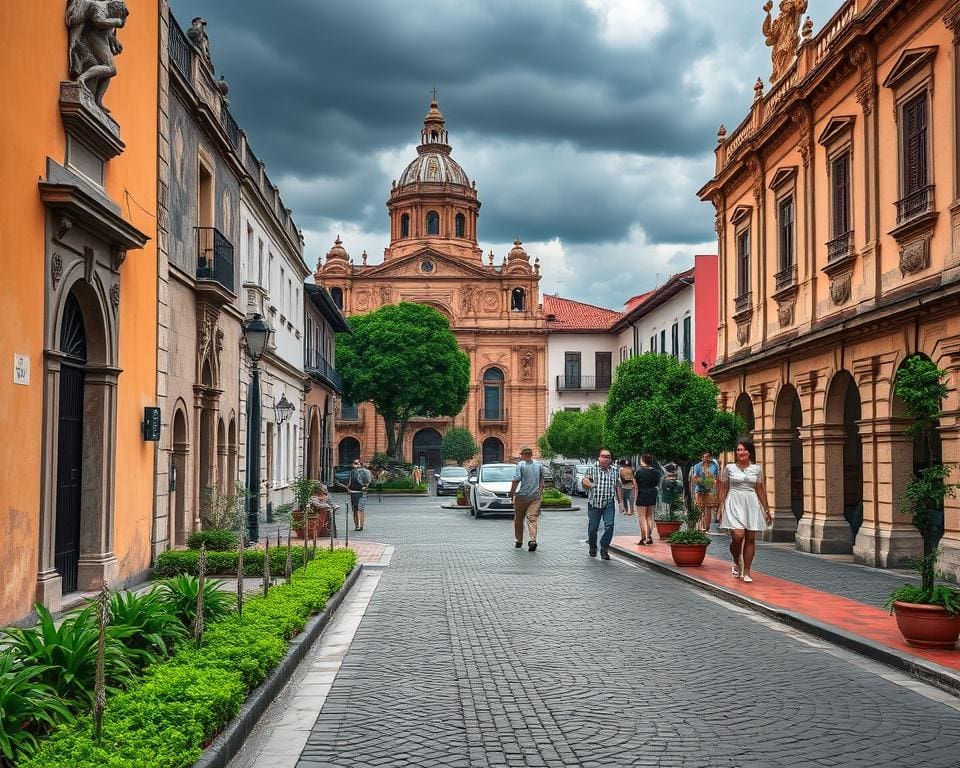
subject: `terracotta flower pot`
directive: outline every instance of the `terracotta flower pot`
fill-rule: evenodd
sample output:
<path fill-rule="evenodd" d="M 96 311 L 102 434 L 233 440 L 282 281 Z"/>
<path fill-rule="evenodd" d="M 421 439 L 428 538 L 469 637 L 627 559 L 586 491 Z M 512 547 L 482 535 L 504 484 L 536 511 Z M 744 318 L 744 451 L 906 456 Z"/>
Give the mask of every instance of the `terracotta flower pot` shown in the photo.
<path fill-rule="evenodd" d="M 909 603 L 896 601 L 894 605 L 897 624 L 906 642 L 912 646 L 931 649 L 954 650 L 960 633 L 960 615 L 952 616 L 941 606 Z"/>
<path fill-rule="evenodd" d="M 320 513 L 312 512 L 307 526 L 304 525 L 303 515 L 296 509 L 291 513 L 292 526 L 298 538 L 302 539 L 323 538 L 329 536 L 330 531 L 329 526 L 329 510 L 322 510 Z"/>
<path fill-rule="evenodd" d="M 672 534 L 680 529 L 682 525 L 681 521 L 674 522 L 666 521 L 655 521 L 656 528 L 660 539 L 664 540 Z"/>
<path fill-rule="evenodd" d="M 457 497 L 456 502 L 458 506 L 465 507 L 469 505 L 468 497 Z"/>
<path fill-rule="evenodd" d="M 676 565 L 683 567 L 692 567 L 701 566 L 705 558 L 707 548 L 708 544 L 671 544 L 670 546 L 673 559 Z"/>

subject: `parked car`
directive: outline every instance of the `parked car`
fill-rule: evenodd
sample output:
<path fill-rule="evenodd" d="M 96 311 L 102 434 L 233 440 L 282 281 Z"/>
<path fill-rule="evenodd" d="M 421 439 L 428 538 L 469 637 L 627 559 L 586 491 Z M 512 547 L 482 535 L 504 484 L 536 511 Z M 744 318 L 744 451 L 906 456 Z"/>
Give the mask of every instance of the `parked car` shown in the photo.
<path fill-rule="evenodd" d="M 573 493 L 573 487 L 575 483 L 575 469 L 578 462 L 575 460 L 556 460 L 551 463 L 551 467 L 554 486 L 564 493 L 569 494 Z"/>
<path fill-rule="evenodd" d="M 496 463 L 482 465 L 476 477 L 469 480 L 470 486 L 469 498 L 471 514 L 479 518 L 485 513 L 513 511 L 513 501 L 509 496 L 509 492 L 516 466 L 515 464 Z"/>
<path fill-rule="evenodd" d="M 576 495 L 586 496 L 587 492 L 582 485 L 582 481 L 591 466 L 588 464 L 580 464 L 576 466 L 575 475 L 575 487 L 573 491 Z"/>
<path fill-rule="evenodd" d="M 465 468 L 457 466 L 447 466 L 442 468 L 437 478 L 436 489 L 437 496 L 450 495 L 455 495 L 460 487 L 467 481 L 468 473 Z"/>
<path fill-rule="evenodd" d="M 545 487 L 552 487 L 554 484 L 554 478 L 552 469 L 550 464 L 547 460 L 541 459 L 535 459 L 536 463 L 540 464 L 543 474 Z"/>
<path fill-rule="evenodd" d="M 345 490 L 352 470 L 352 464 L 334 465 L 333 482 L 333 487 L 340 489 Z"/>

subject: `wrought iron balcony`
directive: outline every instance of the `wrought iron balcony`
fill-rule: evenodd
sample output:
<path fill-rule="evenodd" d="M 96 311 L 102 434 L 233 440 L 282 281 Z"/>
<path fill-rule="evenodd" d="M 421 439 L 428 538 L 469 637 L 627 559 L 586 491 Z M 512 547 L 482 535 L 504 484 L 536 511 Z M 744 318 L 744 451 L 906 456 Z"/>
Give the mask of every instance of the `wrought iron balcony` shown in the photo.
<path fill-rule="evenodd" d="M 236 121 L 226 106 L 221 107 L 220 116 L 220 121 L 232 145 L 238 153 L 240 150 L 240 129 Z"/>
<path fill-rule="evenodd" d="M 188 82 L 192 82 L 192 61 L 193 51 L 190 43 L 172 13 L 169 13 L 168 51 L 170 60 L 181 74 Z"/>
<path fill-rule="evenodd" d="M 508 410 L 502 407 L 498 408 L 492 408 L 484 407 L 479 410 L 478 420 L 481 425 L 496 424 L 506 424 L 509 419 L 509 414 Z"/>
<path fill-rule="evenodd" d="M 581 375 L 577 376 L 556 376 L 556 385 L 557 391 L 604 391 L 609 390 L 612 379 L 606 376 Z"/>
<path fill-rule="evenodd" d="M 775 287 L 778 292 L 794 287 L 797 283 L 797 265 L 793 264 L 775 275 Z"/>
<path fill-rule="evenodd" d="M 828 264 L 839 261 L 849 256 L 852 250 L 853 232 L 854 231 L 850 230 L 831 240 L 827 244 L 827 258 Z"/>
<path fill-rule="evenodd" d="M 234 248 L 231 242 L 218 230 L 212 227 L 197 227 L 197 279 L 216 282 L 228 291 L 234 294 Z"/>
<path fill-rule="evenodd" d="M 343 422 L 362 423 L 363 419 L 362 412 L 360 409 L 358 404 L 342 404 L 338 410 L 337 419 Z"/>
<path fill-rule="evenodd" d="M 752 307 L 752 291 L 747 291 L 734 298 L 734 303 L 735 315 L 749 311 Z"/>
<path fill-rule="evenodd" d="M 305 353 L 305 372 L 313 378 L 326 383 L 338 394 L 342 392 L 342 380 L 340 376 L 333 366 L 329 363 L 315 350 L 307 350 Z"/>
<path fill-rule="evenodd" d="M 934 200 L 934 185 L 927 185 L 908 195 L 896 202 L 897 212 L 897 225 L 903 224 L 932 211 Z"/>

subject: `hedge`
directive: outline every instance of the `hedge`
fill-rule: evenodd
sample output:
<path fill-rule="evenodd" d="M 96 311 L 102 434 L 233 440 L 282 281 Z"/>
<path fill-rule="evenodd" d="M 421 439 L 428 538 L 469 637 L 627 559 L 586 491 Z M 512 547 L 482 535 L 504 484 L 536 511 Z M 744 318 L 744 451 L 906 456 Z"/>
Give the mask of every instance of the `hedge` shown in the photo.
<path fill-rule="evenodd" d="M 200 648 L 182 647 L 171 660 L 152 666 L 134 688 L 108 699 L 100 744 L 94 741 L 92 718 L 84 717 L 58 728 L 41 746 L 33 757 L 21 763 L 21 768 L 187 768 L 201 756 L 202 748 L 238 713 L 246 697 L 284 657 L 289 639 L 303 629 L 310 615 L 319 612 L 355 566 L 356 556 L 351 550 L 319 551 L 316 558 L 294 574 L 290 583 L 272 588 L 268 597 L 252 597 L 245 603 L 243 613 L 232 615 L 210 626 Z"/>
<path fill-rule="evenodd" d="M 196 550 L 167 550 L 158 555 L 153 571 L 154 577 L 165 577 L 183 573 L 197 575 L 197 567 L 200 553 Z M 237 569 L 237 552 L 212 551 L 207 553 L 207 574 L 235 576 Z M 260 549 L 244 550 L 244 575 L 248 577 L 259 577 L 263 575 L 263 563 L 264 551 Z M 270 548 L 270 568 L 272 576 L 281 576 L 285 575 L 286 559 L 286 546 Z M 297 569 L 303 565 L 304 546 L 291 546 L 292 567 Z"/>

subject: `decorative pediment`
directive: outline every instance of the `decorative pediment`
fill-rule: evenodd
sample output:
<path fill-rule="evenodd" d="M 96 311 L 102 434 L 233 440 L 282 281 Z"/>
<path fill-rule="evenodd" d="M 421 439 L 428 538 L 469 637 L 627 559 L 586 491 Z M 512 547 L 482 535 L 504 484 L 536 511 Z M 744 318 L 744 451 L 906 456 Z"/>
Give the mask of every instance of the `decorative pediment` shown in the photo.
<path fill-rule="evenodd" d="M 824 146 L 829 145 L 848 132 L 852 130 L 855 121 L 855 117 L 851 115 L 837 116 L 830 119 L 818 139 L 818 143 Z"/>
<path fill-rule="evenodd" d="M 902 53 L 893 68 L 882 83 L 885 88 L 896 88 L 922 68 L 931 64 L 938 50 L 938 46 L 930 46 L 921 48 L 907 50 Z"/>
<path fill-rule="evenodd" d="M 736 206 L 734 209 L 730 219 L 731 224 L 736 225 L 751 215 L 753 207 L 745 204 L 741 204 Z"/>
<path fill-rule="evenodd" d="M 786 166 L 777 169 L 768 185 L 771 190 L 776 190 L 784 186 L 794 180 L 798 171 L 798 166 Z"/>
<path fill-rule="evenodd" d="M 457 277 L 495 279 L 499 276 L 486 268 L 438 252 L 428 247 L 398 259 L 387 261 L 372 268 L 359 272 L 354 276 L 365 278 L 381 278 L 389 276 Z"/>

